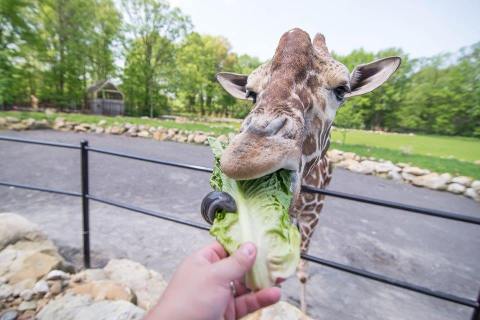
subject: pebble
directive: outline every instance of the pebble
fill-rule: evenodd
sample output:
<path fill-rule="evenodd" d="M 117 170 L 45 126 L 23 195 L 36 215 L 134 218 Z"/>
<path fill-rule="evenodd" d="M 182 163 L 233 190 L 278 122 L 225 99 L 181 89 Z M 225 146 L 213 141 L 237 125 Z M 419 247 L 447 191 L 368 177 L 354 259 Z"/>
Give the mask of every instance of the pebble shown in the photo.
<path fill-rule="evenodd" d="M 7 310 L 0 314 L 0 320 L 16 320 L 19 314 L 16 310 Z"/>
<path fill-rule="evenodd" d="M 54 295 L 59 294 L 62 290 L 62 283 L 60 281 L 56 281 L 54 282 L 53 282 L 50 288 L 50 293 Z"/>
<path fill-rule="evenodd" d="M 32 299 L 34 292 L 32 291 L 34 290 L 27 289 L 23 290 L 20 294 L 20 298 L 26 301 L 30 301 Z"/>
<path fill-rule="evenodd" d="M 32 300 L 34 301 L 25 301 L 21 302 L 17 309 L 19 310 L 17 311 L 35 310 L 37 306 L 37 305 L 36 301 Z"/>
<path fill-rule="evenodd" d="M 68 280 L 70 277 L 71 276 L 67 273 L 63 271 L 59 270 L 51 270 L 46 277 L 46 280 Z"/>
<path fill-rule="evenodd" d="M 48 284 L 45 280 L 41 280 L 37 282 L 33 288 L 33 292 L 40 295 L 43 295 L 49 292 L 49 288 Z"/>

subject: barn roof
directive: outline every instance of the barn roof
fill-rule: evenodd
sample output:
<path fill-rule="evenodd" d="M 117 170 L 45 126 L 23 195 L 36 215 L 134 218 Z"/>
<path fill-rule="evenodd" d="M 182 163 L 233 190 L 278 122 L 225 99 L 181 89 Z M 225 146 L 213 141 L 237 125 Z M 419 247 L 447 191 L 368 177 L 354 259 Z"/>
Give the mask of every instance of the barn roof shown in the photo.
<path fill-rule="evenodd" d="M 98 81 L 89 87 L 88 87 L 87 91 L 88 93 L 92 93 L 98 91 L 106 86 L 108 86 L 110 90 L 115 90 L 119 92 L 122 92 L 109 80 L 100 80 L 102 81 Z"/>

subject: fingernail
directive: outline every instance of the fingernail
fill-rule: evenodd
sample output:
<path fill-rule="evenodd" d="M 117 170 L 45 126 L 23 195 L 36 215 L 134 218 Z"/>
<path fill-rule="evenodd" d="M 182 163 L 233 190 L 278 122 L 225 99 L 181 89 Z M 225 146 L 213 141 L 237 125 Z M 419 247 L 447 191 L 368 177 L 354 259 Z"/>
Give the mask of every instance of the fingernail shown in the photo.
<path fill-rule="evenodd" d="M 251 243 L 246 243 L 242 245 L 240 249 L 241 253 L 247 256 L 252 256 L 255 252 L 255 246 Z"/>

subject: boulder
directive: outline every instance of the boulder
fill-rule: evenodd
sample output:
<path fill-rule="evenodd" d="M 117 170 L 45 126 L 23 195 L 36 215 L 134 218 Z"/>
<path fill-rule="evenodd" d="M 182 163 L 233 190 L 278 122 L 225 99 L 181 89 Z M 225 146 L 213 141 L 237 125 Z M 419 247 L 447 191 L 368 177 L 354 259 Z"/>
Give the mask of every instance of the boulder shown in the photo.
<path fill-rule="evenodd" d="M 21 240 L 28 240 L 32 241 L 39 240 L 44 240 L 48 238 L 39 228 L 39 227 L 21 216 L 11 213 L 0 213 L 0 251 L 8 245 L 15 243 Z"/>
<path fill-rule="evenodd" d="M 417 167 L 407 166 L 408 167 L 404 167 L 402 171 L 403 172 L 416 176 L 426 175 L 426 174 L 430 173 L 429 170 L 423 169 Z"/>
<path fill-rule="evenodd" d="M 67 293 L 66 295 L 60 296 L 54 300 L 49 302 L 38 314 L 36 319 L 41 320 L 50 320 L 54 319 L 71 320 L 89 320 L 93 319 L 110 320 L 141 320 L 146 312 L 129 302 L 120 300 L 114 301 L 102 300 L 104 301 L 94 301 L 89 295 L 75 295 L 71 293 Z"/>
<path fill-rule="evenodd" d="M 50 124 L 49 123 L 46 119 L 41 119 L 43 120 L 36 120 L 33 125 L 32 128 L 33 129 L 48 129 L 50 128 Z"/>
<path fill-rule="evenodd" d="M 58 256 L 52 255 L 47 253 L 43 253 L 41 249 L 34 249 L 39 251 L 25 255 L 25 257 L 17 259 L 11 264 L 10 269 L 6 276 L 11 284 L 16 284 L 26 280 L 33 280 L 32 285 L 27 287 L 33 287 L 37 280 L 48 274 L 48 272 L 57 267 L 62 263 L 62 259 Z M 37 242 L 30 242 L 33 244 L 37 244 Z"/>
<path fill-rule="evenodd" d="M 344 159 L 343 156 L 343 152 L 339 150 L 335 149 L 334 149 L 327 151 L 327 155 L 331 162 L 336 163 L 341 161 Z"/>
<path fill-rule="evenodd" d="M 480 193 L 480 180 L 476 180 L 472 182 L 470 187 L 474 189 L 477 193 Z"/>
<path fill-rule="evenodd" d="M 20 121 L 18 118 L 10 116 L 6 116 L 8 117 L 5 117 L 5 121 L 10 124 L 17 123 L 21 122 Z"/>
<path fill-rule="evenodd" d="M 229 138 L 225 135 L 221 135 L 216 139 L 219 141 L 223 143 L 227 143 L 229 142 Z"/>
<path fill-rule="evenodd" d="M 6 127 L 7 123 L 6 119 L 2 117 L 0 117 L 0 128 L 2 127 Z"/>
<path fill-rule="evenodd" d="M 149 131 L 145 130 L 141 130 L 137 135 L 139 136 L 137 137 L 148 138 L 150 137 L 150 135 Z"/>
<path fill-rule="evenodd" d="M 99 126 L 97 126 L 95 130 L 95 133 L 100 134 L 104 133 L 105 129 L 103 127 Z"/>
<path fill-rule="evenodd" d="M 131 289 L 124 285 L 115 282 L 111 280 L 100 280 L 77 285 L 68 291 L 77 294 L 82 294 L 91 296 L 95 301 L 106 300 L 122 300 L 134 303 L 136 302 L 136 298 Z"/>
<path fill-rule="evenodd" d="M 100 126 L 105 126 L 107 123 L 107 121 L 103 119 L 99 121 L 97 125 Z"/>
<path fill-rule="evenodd" d="M 26 130 L 28 129 L 28 125 L 22 122 L 20 123 L 14 123 L 8 126 L 10 127 L 7 127 L 11 130 L 17 131 L 21 131 Z"/>
<path fill-rule="evenodd" d="M 395 165 L 391 162 L 389 161 L 385 161 L 387 162 L 375 162 L 375 172 L 380 174 L 383 173 L 387 173 L 391 171 L 400 172 L 401 170 L 401 168 Z"/>
<path fill-rule="evenodd" d="M 311 318 L 304 314 L 299 309 L 284 301 L 281 301 L 273 305 L 262 309 L 261 309 L 240 319 L 243 320 L 311 320 Z"/>
<path fill-rule="evenodd" d="M 193 139 L 193 142 L 197 144 L 202 144 L 207 140 L 207 136 L 201 133 L 197 133 L 197 135 L 196 133 Z"/>
<path fill-rule="evenodd" d="M 395 171 L 389 171 L 387 175 L 387 178 L 395 181 L 399 181 L 402 180 L 402 176 L 399 172 Z"/>
<path fill-rule="evenodd" d="M 358 162 L 347 167 L 347 169 L 353 172 L 370 175 L 369 174 L 374 174 L 375 167 L 371 164 L 371 161 L 367 160 L 360 162 L 359 164 Z"/>
<path fill-rule="evenodd" d="M 36 294 L 42 296 L 48 293 L 49 292 L 49 288 L 48 283 L 44 280 L 39 280 L 34 286 L 32 290 L 33 290 L 34 294 Z"/>
<path fill-rule="evenodd" d="M 30 301 L 22 301 L 18 307 L 17 306 L 18 311 L 22 312 L 24 311 L 31 310 L 35 310 L 37 307 L 37 302 L 34 300 Z"/>
<path fill-rule="evenodd" d="M 447 188 L 447 192 L 448 191 L 452 193 L 458 194 L 462 194 L 466 189 L 465 185 L 458 183 L 457 183 L 453 182 L 455 183 L 450 183 Z"/>
<path fill-rule="evenodd" d="M 166 139 L 167 135 L 165 132 L 161 131 L 157 131 L 159 130 L 155 131 L 153 135 L 153 139 L 160 141 L 162 141 Z"/>
<path fill-rule="evenodd" d="M 359 163 L 359 162 L 353 159 L 346 159 L 342 161 L 341 161 L 335 165 L 342 168 L 347 168 L 347 169 L 351 166 L 360 164 Z"/>
<path fill-rule="evenodd" d="M 345 159 L 358 160 L 359 157 L 354 153 L 352 152 L 344 152 L 343 154 L 343 158 Z"/>
<path fill-rule="evenodd" d="M 106 274 L 109 279 L 126 286 L 133 290 L 137 298 L 137 305 L 147 310 L 153 307 L 160 297 L 167 285 L 167 284 L 161 275 L 155 271 L 149 270 L 139 263 L 125 259 L 113 259 L 108 263 L 104 269 Z"/>
<path fill-rule="evenodd" d="M 480 194 L 476 192 L 473 188 L 467 188 L 464 193 L 465 196 L 470 198 L 478 202 L 480 202 Z"/>
<path fill-rule="evenodd" d="M 451 178 L 448 174 L 444 174 L 440 175 L 436 173 L 431 173 L 421 176 L 417 176 L 412 179 L 411 183 L 416 186 L 424 187 L 435 190 L 446 190 L 447 188 L 447 184 L 450 180 Z"/>
<path fill-rule="evenodd" d="M 453 178 L 452 178 L 451 182 L 454 183 L 460 184 L 466 187 L 470 187 L 473 181 L 473 179 L 469 177 L 465 176 L 458 176 Z"/>
<path fill-rule="evenodd" d="M 122 134 L 127 130 L 123 127 L 119 126 L 112 126 L 110 132 L 110 134 L 116 135 L 120 135 Z"/>
<path fill-rule="evenodd" d="M 14 320 L 18 319 L 18 315 L 19 315 L 18 311 L 14 310 L 10 309 L 12 310 L 6 310 L 0 313 L 0 320 Z"/>

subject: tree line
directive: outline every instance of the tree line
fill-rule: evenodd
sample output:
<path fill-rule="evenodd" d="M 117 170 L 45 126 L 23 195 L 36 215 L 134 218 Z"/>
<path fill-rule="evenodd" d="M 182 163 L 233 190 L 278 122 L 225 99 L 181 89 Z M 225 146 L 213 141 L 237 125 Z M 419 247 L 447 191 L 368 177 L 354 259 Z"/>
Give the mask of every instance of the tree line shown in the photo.
<path fill-rule="evenodd" d="M 29 105 L 33 94 L 42 106 L 62 109 L 86 111 L 88 87 L 97 81 L 114 78 L 125 96 L 126 114 L 134 116 L 155 116 L 171 113 L 244 117 L 252 107 L 250 103 L 233 99 L 216 83 L 215 74 L 222 70 L 247 74 L 261 63 L 258 58 L 233 52 L 227 38 L 196 33 L 189 17 L 163 0 L 1 0 L 0 5 L 0 105 L 4 107 Z M 420 132 L 453 135 L 480 136 L 480 42 L 450 54 L 443 54 L 428 58 L 412 59 L 400 49 L 392 48 L 373 53 L 360 49 L 345 55 L 333 54 L 351 69 L 356 65 L 389 55 L 399 55 L 403 58 L 402 66 L 389 82 L 371 94 L 353 99 L 340 108 L 335 124 L 340 127 Z"/>

